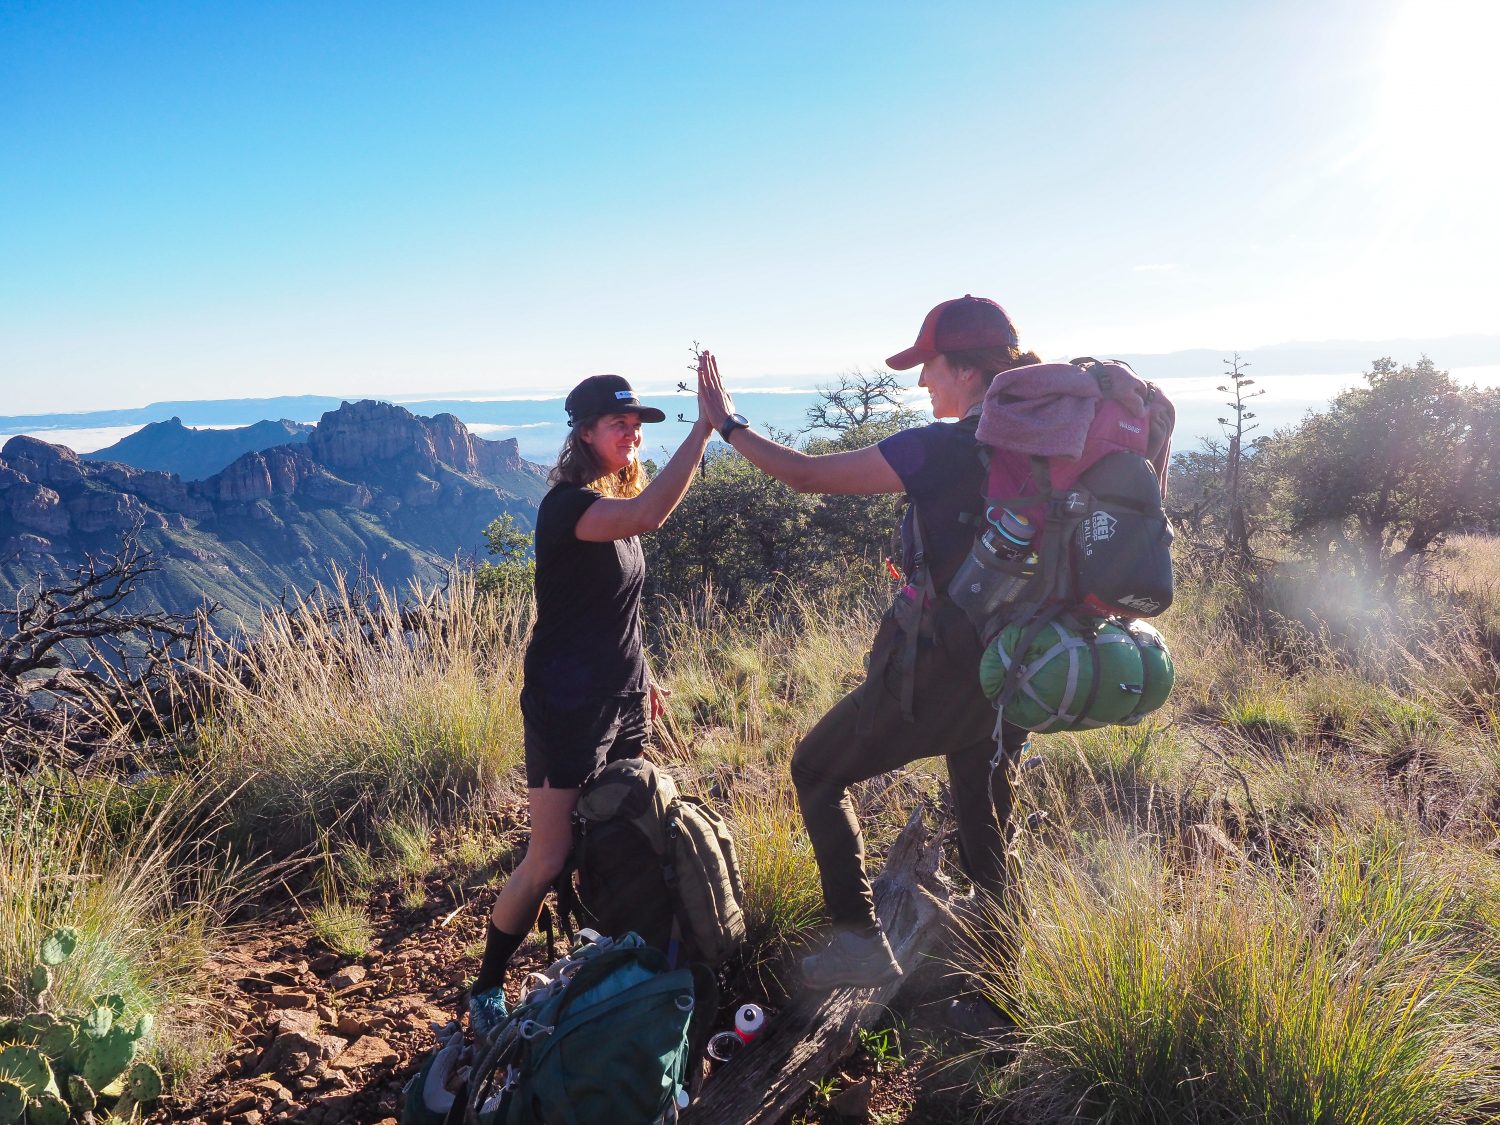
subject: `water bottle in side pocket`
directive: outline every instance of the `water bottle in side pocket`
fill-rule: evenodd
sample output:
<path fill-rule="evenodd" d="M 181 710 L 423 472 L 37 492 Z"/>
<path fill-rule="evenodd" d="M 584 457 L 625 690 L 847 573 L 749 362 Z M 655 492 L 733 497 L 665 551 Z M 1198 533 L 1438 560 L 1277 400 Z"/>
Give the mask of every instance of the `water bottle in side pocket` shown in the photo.
<path fill-rule="evenodd" d="M 973 547 L 948 585 L 949 596 L 965 613 L 977 629 L 983 630 L 1001 608 L 1017 598 L 1035 573 L 1036 557 L 1030 549 L 1037 530 L 1027 518 L 1004 508 L 992 508 L 986 511 L 986 528 L 976 537 Z"/>

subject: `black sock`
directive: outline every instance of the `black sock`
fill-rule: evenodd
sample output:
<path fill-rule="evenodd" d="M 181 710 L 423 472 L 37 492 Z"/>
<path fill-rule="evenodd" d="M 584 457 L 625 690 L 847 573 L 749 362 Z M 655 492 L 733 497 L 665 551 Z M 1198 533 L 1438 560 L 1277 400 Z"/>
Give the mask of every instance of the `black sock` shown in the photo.
<path fill-rule="evenodd" d="M 507 933 L 499 929 L 490 921 L 487 927 L 487 938 L 479 973 L 471 988 L 471 994 L 478 994 L 501 984 L 508 963 L 525 938 L 525 933 L 517 935 Z"/>

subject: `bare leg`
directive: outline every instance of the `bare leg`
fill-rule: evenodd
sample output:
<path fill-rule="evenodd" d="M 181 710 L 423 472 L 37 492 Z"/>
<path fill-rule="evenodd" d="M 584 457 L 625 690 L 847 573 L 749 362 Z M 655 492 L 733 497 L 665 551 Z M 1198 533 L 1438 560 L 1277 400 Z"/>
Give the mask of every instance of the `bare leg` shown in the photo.
<path fill-rule="evenodd" d="M 535 924 L 543 901 L 549 889 L 565 865 L 572 843 L 571 816 L 579 797 L 579 789 L 555 789 L 548 786 L 528 790 L 531 837 L 526 854 L 505 882 L 492 910 L 491 922 L 498 929 L 511 934 L 526 934 Z"/>

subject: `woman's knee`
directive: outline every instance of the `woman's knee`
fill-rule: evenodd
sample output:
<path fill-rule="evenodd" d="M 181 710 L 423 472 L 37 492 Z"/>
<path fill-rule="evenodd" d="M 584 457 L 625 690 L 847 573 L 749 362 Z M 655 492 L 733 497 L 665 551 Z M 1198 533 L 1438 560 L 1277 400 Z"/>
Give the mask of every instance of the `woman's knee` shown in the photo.
<path fill-rule="evenodd" d="M 512 871 L 511 880 L 519 877 L 524 885 L 545 890 L 562 874 L 567 862 L 567 851 L 555 852 L 534 848 L 529 848 L 519 865 Z"/>

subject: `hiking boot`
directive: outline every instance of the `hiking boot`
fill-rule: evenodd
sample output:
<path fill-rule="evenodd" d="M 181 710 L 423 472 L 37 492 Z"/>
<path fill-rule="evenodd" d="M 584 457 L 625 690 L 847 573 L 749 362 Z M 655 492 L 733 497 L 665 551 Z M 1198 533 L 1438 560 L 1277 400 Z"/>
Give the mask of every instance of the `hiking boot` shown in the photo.
<path fill-rule="evenodd" d="M 979 1039 L 993 1039 L 1014 1029 L 1015 1024 L 1012 1019 L 986 1000 L 978 996 L 968 996 L 952 1000 L 942 1009 L 941 1020 L 945 1030 L 970 1038 Z"/>
<path fill-rule="evenodd" d="M 502 989 L 498 986 L 469 996 L 467 1006 L 471 1031 L 477 1040 L 489 1041 L 508 1018 L 508 1011 L 505 997 Z"/>
<path fill-rule="evenodd" d="M 878 928 L 871 933 L 843 928 L 836 930 L 827 948 L 822 952 L 805 957 L 801 963 L 803 982 L 810 989 L 825 990 L 840 986 L 867 988 L 881 986 L 897 979 L 903 975 L 884 933 Z"/>

